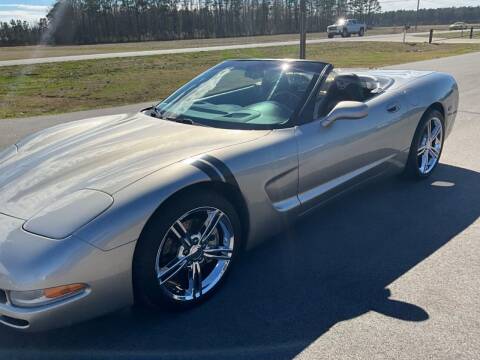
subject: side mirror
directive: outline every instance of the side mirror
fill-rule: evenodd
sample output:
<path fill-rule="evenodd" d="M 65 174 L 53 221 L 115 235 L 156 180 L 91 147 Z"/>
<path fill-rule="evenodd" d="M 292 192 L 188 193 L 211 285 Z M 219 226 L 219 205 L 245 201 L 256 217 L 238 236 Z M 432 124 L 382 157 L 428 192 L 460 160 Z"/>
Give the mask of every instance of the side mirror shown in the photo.
<path fill-rule="evenodd" d="M 353 101 L 341 101 L 335 106 L 322 122 L 322 127 L 328 127 L 334 122 L 338 120 L 345 119 L 360 119 L 365 118 L 368 114 L 368 107 L 365 103 Z"/>

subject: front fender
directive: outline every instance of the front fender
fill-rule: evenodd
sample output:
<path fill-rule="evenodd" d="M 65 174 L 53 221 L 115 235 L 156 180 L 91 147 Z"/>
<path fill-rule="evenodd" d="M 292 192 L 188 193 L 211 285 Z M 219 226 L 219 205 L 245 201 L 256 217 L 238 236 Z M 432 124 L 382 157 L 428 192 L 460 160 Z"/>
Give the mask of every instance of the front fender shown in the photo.
<path fill-rule="evenodd" d="M 205 173 L 185 162 L 178 162 L 143 178 L 113 194 L 114 203 L 107 211 L 74 234 L 77 237 L 100 249 L 107 251 L 131 242 L 137 241 L 146 223 L 159 206 L 166 201 L 169 197 L 188 186 L 212 180 Z"/>

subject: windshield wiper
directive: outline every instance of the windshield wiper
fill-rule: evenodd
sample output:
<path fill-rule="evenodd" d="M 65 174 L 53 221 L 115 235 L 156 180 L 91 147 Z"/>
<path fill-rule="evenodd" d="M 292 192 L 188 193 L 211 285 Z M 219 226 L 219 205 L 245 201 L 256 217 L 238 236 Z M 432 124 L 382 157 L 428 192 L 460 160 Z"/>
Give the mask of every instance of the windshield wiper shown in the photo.
<path fill-rule="evenodd" d="M 207 126 L 207 125 L 197 122 L 189 118 L 179 117 L 166 117 L 165 119 L 167 120 L 185 124 L 201 126 Z"/>
<path fill-rule="evenodd" d="M 153 106 L 144 110 L 150 110 L 149 113 L 150 116 L 157 118 L 161 118 L 161 114 L 158 111 L 156 107 L 157 106 Z"/>
<path fill-rule="evenodd" d="M 163 120 L 172 121 L 185 124 L 201 126 L 209 126 L 195 121 L 189 118 L 182 117 L 178 117 L 164 116 L 162 112 L 158 111 L 157 107 L 153 107 L 151 113 L 149 114 L 153 117 L 158 118 Z"/>

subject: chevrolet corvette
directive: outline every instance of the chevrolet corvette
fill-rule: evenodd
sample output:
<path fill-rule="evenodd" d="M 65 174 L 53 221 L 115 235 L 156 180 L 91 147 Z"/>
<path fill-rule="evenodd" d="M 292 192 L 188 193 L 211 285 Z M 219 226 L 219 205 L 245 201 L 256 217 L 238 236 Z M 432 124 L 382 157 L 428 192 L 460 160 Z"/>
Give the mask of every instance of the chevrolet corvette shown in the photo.
<path fill-rule="evenodd" d="M 24 331 L 35 331 L 64 326 L 136 304 L 152 309 L 185 309 L 197 305 L 215 293 L 240 255 L 248 257 L 247 249 L 337 196 L 383 174 L 403 173 L 414 179 L 423 179 L 432 174 L 439 162 L 445 140 L 454 125 L 459 99 L 457 84 L 450 75 L 431 71 L 365 70 L 336 70 L 331 64 L 315 61 L 254 59 L 225 61 L 201 74 L 156 105 L 133 114 L 106 116 L 61 124 L 25 138 L 0 153 L 0 323 Z"/>

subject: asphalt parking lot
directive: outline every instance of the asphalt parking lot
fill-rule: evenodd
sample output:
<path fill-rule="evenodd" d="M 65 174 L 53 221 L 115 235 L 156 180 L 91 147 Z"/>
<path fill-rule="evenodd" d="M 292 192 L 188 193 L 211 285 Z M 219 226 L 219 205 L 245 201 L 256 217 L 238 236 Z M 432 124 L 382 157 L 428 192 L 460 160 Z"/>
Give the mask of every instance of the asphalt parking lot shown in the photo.
<path fill-rule="evenodd" d="M 212 299 L 198 308 L 182 313 L 149 313 L 128 309 L 68 328 L 35 334 L 18 333 L 6 328 L 0 328 L 0 358 L 11 359 L 33 358 L 198 359 L 327 359 L 331 358 L 368 359 L 480 359 L 480 95 L 478 89 L 480 74 L 480 52 L 461 56 L 398 66 L 394 68 L 427 69 L 449 72 L 455 76 L 460 85 L 461 105 L 454 131 L 446 143 L 442 161 L 435 174 L 428 181 L 411 182 L 395 177 L 379 180 L 317 211 L 301 221 L 288 232 L 269 240 L 244 256 L 221 291 Z M 0 148 L 37 128 L 91 114 L 36 119 L 0 121 Z"/>

